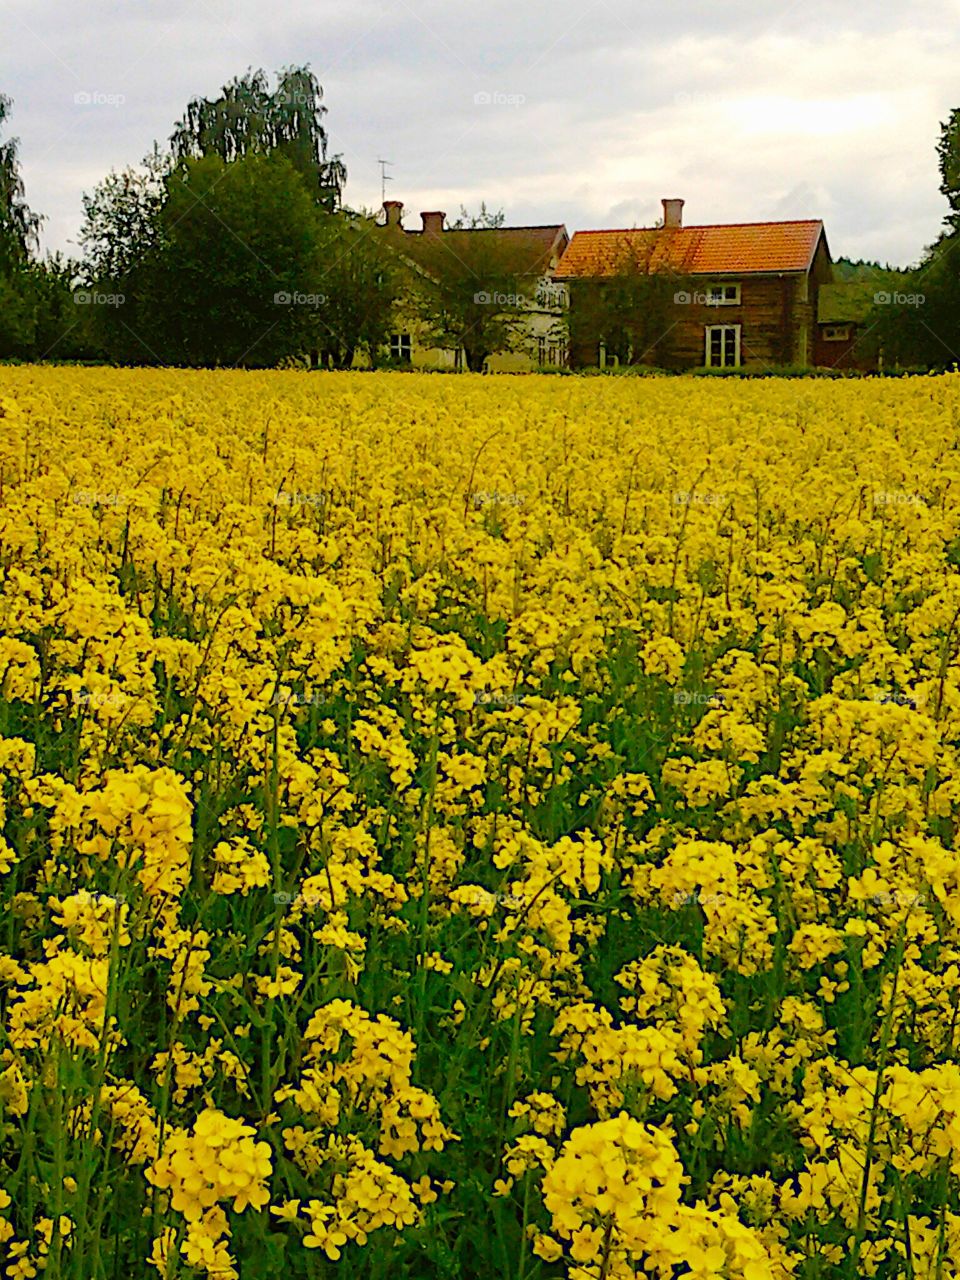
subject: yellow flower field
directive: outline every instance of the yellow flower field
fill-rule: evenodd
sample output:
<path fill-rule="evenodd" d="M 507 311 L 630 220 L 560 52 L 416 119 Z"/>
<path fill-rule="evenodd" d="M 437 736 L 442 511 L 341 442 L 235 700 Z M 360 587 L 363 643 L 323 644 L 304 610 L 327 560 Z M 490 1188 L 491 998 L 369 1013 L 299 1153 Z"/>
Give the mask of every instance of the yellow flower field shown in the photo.
<path fill-rule="evenodd" d="M 960 1276 L 960 849 L 960 376 L 835 382 L 21 369 L 0 369 L 0 867 L 5 908 L 0 923 L 0 1276 L 84 1280 L 168 1278 L 495 1280 Z"/>

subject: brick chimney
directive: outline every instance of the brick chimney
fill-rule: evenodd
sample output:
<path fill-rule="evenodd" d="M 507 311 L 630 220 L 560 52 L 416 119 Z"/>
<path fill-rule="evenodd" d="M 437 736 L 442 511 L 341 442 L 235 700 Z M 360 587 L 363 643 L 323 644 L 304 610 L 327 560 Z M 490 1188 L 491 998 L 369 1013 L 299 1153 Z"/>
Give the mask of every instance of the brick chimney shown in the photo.
<path fill-rule="evenodd" d="M 663 213 L 663 225 L 665 229 L 678 229 L 682 227 L 682 212 L 685 201 L 678 198 L 662 199 Z"/>
<path fill-rule="evenodd" d="M 399 227 L 401 223 L 403 206 L 403 202 L 398 200 L 386 200 L 383 204 L 387 227 Z"/>
<path fill-rule="evenodd" d="M 422 228 L 424 234 L 440 234 L 444 231 L 445 212 L 421 212 Z"/>

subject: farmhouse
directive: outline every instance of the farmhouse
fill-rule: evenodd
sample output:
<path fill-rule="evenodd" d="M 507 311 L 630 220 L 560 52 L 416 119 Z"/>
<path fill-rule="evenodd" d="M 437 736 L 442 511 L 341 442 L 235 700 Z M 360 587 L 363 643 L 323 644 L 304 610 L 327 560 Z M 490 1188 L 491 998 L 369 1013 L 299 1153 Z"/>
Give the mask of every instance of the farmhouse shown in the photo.
<path fill-rule="evenodd" d="M 465 361 L 464 346 L 441 346 L 416 299 L 439 269 L 457 275 L 469 308 L 472 298 L 478 320 L 497 314 L 501 291 L 518 297 L 505 321 L 511 332 L 510 349 L 493 353 L 483 362 L 490 371 L 525 371 L 543 367 L 557 367 L 567 364 L 567 338 L 565 322 L 567 291 L 552 278 L 570 239 L 564 225 L 480 227 L 447 226 L 445 212 L 421 212 L 421 227 L 412 230 L 403 226 L 403 203 L 394 199 L 383 202 L 383 232 L 391 238 L 410 274 L 409 288 L 399 310 L 399 325 L 390 340 L 390 354 L 394 362 L 424 368 L 463 368 Z"/>
<path fill-rule="evenodd" d="M 832 263 L 822 221 L 814 220 L 683 226 L 683 199 L 665 199 L 662 226 L 619 231 L 581 231 L 574 234 L 553 275 L 570 288 L 570 362 L 573 367 L 598 366 L 627 362 L 653 364 L 668 368 L 805 366 L 813 362 L 818 337 L 818 293 L 832 278 Z"/>

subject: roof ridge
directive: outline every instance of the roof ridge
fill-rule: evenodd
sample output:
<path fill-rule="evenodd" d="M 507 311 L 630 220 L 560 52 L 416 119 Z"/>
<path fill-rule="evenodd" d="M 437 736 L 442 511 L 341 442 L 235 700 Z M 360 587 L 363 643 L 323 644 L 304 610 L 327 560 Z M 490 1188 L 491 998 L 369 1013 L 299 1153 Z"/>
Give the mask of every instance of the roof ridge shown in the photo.
<path fill-rule="evenodd" d="M 677 228 L 650 227 L 582 229 L 574 231 L 573 235 L 598 235 L 633 234 L 641 232 L 656 233 L 663 231 L 685 231 L 748 227 L 771 226 L 781 227 L 788 226 L 814 226 L 823 224 L 823 219 L 813 218 L 809 219 L 791 219 L 750 221 L 727 223 L 699 224 L 687 224 Z"/>
<path fill-rule="evenodd" d="M 450 225 L 443 227 L 443 234 L 455 231 L 525 231 L 542 230 L 557 231 L 566 230 L 565 224 L 523 224 L 493 227 L 461 227 Z M 422 228 L 401 228 L 411 234 L 422 234 Z"/>

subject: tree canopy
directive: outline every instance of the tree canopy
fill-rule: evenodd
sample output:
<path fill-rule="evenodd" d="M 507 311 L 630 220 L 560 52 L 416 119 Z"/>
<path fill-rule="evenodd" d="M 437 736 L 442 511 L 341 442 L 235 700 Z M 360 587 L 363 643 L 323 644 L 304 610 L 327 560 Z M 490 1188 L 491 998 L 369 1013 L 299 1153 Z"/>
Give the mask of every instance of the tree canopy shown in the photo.
<path fill-rule="evenodd" d="M 301 177 L 290 162 L 281 155 L 249 155 L 228 164 L 214 154 L 179 167 L 167 180 L 167 196 L 161 212 L 159 246 L 152 278 L 154 295 L 153 322 L 144 338 L 164 361 L 188 364 L 270 365 L 310 344 L 316 304 L 312 285 L 318 275 L 317 211 Z"/>
<path fill-rule="evenodd" d="M 456 229 L 411 237 L 408 251 L 419 268 L 418 307 L 421 318 L 437 343 L 463 351 L 468 370 L 481 370 L 487 358 L 495 352 L 512 350 L 519 342 L 522 314 L 533 300 L 542 266 L 542 246 L 529 243 L 522 235 L 503 234 L 497 220 L 467 229 Z"/>
<path fill-rule="evenodd" d="M 0 143 L 0 270 L 10 270 L 24 264 L 32 250 L 36 248 L 41 220 L 29 207 L 26 201 L 19 160 L 19 140 L 13 136 Z M 0 93 L 0 130 L 7 123 L 13 102 L 6 96 Z"/>
<path fill-rule="evenodd" d="M 301 174 L 315 200 L 331 212 L 339 207 L 347 172 L 340 156 L 327 157 L 328 137 L 323 123 L 327 108 L 322 104 L 323 91 L 314 73 L 307 66 L 282 68 L 272 89 L 264 70 L 250 71 L 225 85 L 217 98 L 194 98 L 189 104 L 183 118 L 176 126 L 170 140 L 175 162 L 215 155 L 227 164 L 252 155 L 281 154 Z"/>

